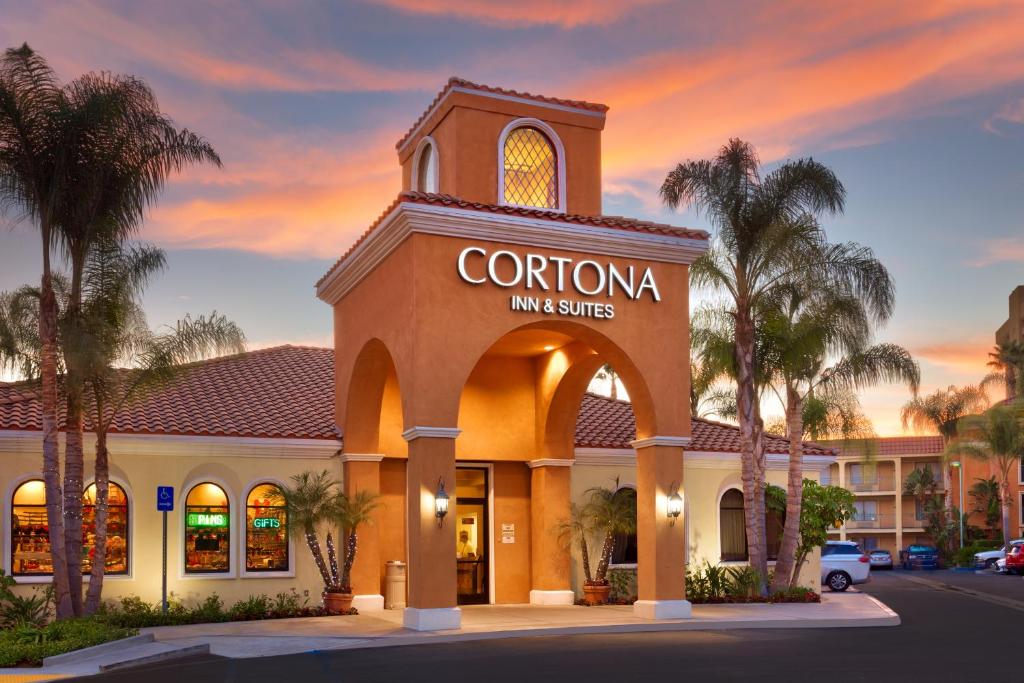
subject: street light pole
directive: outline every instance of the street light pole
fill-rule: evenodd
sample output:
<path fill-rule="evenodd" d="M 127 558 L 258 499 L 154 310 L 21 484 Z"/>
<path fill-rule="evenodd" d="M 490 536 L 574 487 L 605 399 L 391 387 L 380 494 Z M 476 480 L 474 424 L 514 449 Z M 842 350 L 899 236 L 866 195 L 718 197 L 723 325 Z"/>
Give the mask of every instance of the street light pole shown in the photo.
<path fill-rule="evenodd" d="M 960 461 L 952 461 L 949 466 L 957 469 L 958 473 L 959 497 L 959 509 L 958 513 L 959 523 L 959 532 L 960 548 L 964 548 L 964 533 L 963 510 L 964 501 L 963 480 L 963 469 Z"/>

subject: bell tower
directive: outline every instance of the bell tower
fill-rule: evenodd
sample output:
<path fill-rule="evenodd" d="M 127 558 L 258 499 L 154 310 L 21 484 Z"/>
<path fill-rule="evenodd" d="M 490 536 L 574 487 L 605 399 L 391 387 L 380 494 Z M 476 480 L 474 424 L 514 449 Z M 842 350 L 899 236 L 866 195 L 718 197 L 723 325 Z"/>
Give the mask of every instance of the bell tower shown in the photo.
<path fill-rule="evenodd" d="M 601 215 L 601 136 L 608 107 L 600 104 L 540 96 L 476 84 L 453 77 L 407 134 L 396 145 L 403 172 L 403 190 L 445 194 L 476 203 L 538 209 L 567 214 L 594 216 Z"/>

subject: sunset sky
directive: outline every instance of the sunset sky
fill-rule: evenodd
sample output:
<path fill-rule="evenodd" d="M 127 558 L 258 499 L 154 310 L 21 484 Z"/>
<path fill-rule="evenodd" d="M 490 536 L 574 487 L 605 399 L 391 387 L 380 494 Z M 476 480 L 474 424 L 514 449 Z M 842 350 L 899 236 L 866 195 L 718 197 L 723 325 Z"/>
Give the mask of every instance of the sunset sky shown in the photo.
<path fill-rule="evenodd" d="M 664 210 L 656 192 L 668 169 L 684 159 L 708 157 L 731 136 L 752 141 L 767 164 L 810 154 L 833 168 L 848 188 L 847 213 L 825 224 L 832 240 L 854 240 L 872 247 L 892 272 L 899 288 L 896 315 L 878 339 L 906 345 L 922 363 L 923 390 L 980 380 L 995 330 L 1007 316 L 1007 296 L 1024 277 L 1024 2 L 686 2 L 599 0 L 562 1 L 388 0 L 377 2 L 28 2 L 0 0 L 0 46 L 30 45 L 48 58 L 64 80 L 94 69 L 130 73 L 148 81 L 175 122 L 206 135 L 223 157 L 224 169 L 198 168 L 174 179 L 141 236 L 167 249 L 170 267 L 146 295 L 151 323 L 168 323 L 188 312 L 223 311 L 241 324 L 254 347 L 286 343 L 331 345 L 331 313 L 313 294 L 313 284 L 401 188 L 395 144 L 450 76 L 527 91 L 609 104 L 603 151 L 604 211 L 707 229 L 704 217 Z M 0 229 L 0 290 L 38 280 L 40 254 L 31 225 Z M 900 434 L 898 407 L 909 397 L 905 387 L 867 391 L 862 400 L 880 435 Z"/>

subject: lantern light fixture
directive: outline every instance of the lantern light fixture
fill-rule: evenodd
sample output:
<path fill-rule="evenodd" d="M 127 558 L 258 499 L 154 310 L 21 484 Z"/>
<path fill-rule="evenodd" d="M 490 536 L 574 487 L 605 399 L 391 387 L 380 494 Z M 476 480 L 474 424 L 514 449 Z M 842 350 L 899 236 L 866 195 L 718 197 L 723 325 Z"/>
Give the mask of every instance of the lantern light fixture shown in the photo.
<path fill-rule="evenodd" d="M 683 509 L 683 499 L 676 486 L 675 481 L 670 488 L 671 492 L 667 499 L 666 513 L 669 520 L 670 526 L 673 526 L 682 513 Z"/>
<path fill-rule="evenodd" d="M 438 482 L 438 488 L 435 497 L 435 515 L 438 521 L 438 528 L 442 527 L 444 519 L 448 512 L 449 504 L 449 496 L 445 490 L 443 478 L 439 477 Z"/>

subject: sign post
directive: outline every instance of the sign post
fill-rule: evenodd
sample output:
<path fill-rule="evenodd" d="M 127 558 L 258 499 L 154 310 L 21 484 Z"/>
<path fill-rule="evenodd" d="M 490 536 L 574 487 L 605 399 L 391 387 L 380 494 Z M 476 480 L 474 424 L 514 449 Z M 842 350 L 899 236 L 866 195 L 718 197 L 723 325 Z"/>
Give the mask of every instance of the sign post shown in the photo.
<path fill-rule="evenodd" d="M 173 510 L 173 496 L 174 492 L 173 487 L 167 486 L 157 486 L 157 510 L 162 513 L 162 594 L 161 605 L 163 613 L 167 613 L 168 609 L 167 594 L 167 513 Z"/>

